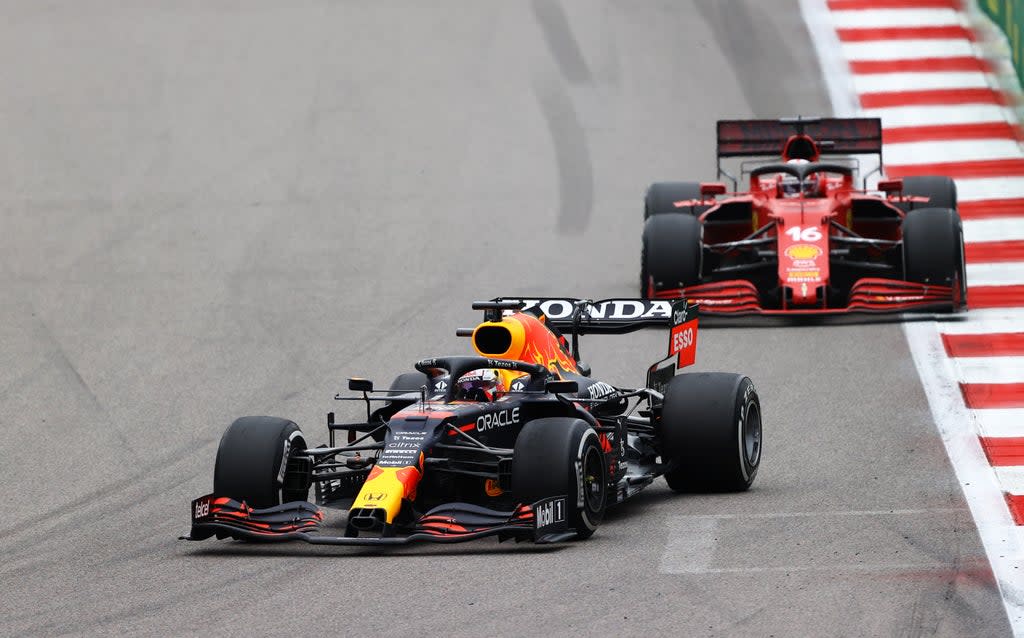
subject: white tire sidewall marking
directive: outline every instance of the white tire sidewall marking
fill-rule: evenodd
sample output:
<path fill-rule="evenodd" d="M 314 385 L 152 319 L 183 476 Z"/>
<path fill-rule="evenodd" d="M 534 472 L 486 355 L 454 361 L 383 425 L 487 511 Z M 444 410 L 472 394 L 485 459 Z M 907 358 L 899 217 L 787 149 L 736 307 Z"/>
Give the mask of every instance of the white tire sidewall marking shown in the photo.
<path fill-rule="evenodd" d="M 588 428 L 581 438 L 576 454 L 576 458 L 574 463 L 576 471 L 577 501 L 577 508 L 581 515 L 580 518 L 590 531 L 596 530 L 597 525 L 590 520 L 585 504 L 585 485 L 583 477 L 583 472 L 584 450 L 588 439 L 592 437 L 597 444 L 597 435 L 593 428 Z"/>
<path fill-rule="evenodd" d="M 282 445 L 282 456 L 277 478 L 279 500 L 283 503 L 283 483 L 288 461 L 293 444 L 294 439 L 298 438 L 302 438 L 301 430 L 295 429 L 285 440 Z"/>

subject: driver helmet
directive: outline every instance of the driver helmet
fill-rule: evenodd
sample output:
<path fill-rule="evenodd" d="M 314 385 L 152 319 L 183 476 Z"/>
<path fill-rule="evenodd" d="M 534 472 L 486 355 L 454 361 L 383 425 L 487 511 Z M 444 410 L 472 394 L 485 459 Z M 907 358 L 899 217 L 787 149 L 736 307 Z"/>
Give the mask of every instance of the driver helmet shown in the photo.
<path fill-rule="evenodd" d="M 802 194 L 809 197 L 816 197 L 821 195 L 823 190 L 824 182 L 820 174 L 816 173 L 811 173 L 806 176 L 802 184 L 797 177 L 787 174 L 781 175 L 778 186 L 778 191 L 780 196 L 786 198 L 794 198 L 798 197 Z M 791 159 L 785 163 L 789 165 L 803 165 L 811 163 L 805 159 Z"/>
<path fill-rule="evenodd" d="M 468 372 L 460 377 L 457 384 L 458 388 L 455 399 L 475 401 L 492 401 L 498 398 L 504 391 L 501 374 L 495 369 L 479 369 Z"/>

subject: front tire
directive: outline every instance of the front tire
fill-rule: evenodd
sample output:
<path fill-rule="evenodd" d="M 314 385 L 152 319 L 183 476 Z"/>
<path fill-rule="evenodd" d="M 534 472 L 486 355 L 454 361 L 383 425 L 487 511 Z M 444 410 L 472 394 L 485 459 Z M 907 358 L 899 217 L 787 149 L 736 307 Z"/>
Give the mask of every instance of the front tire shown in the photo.
<path fill-rule="evenodd" d="M 641 297 L 652 298 L 658 291 L 676 289 L 699 284 L 701 276 L 703 247 L 701 237 L 701 225 L 696 217 L 688 215 L 659 215 L 648 219 L 645 223 L 642 238 L 641 265 Z"/>
<path fill-rule="evenodd" d="M 512 468 L 512 485 L 514 494 L 522 502 L 528 504 L 553 496 L 566 496 L 568 526 L 575 530 L 578 539 L 586 539 L 593 535 L 602 519 L 607 503 L 607 466 L 597 433 L 587 423 L 579 419 L 556 417 L 538 419 L 530 422 L 523 428 L 515 444 Z"/>
<path fill-rule="evenodd" d="M 308 500 L 308 483 L 303 483 L 304 488 L 294 485 L 286 485 L 286 473 L 290 456 L 307 448 L 304 437 L 295 422 L 273 417 L 257 416 L 239 418 L 232 423 L 222 436 L 216 458 L 214 476 L 214 495 L 229 497 L 257 509 L 272 507 L 286 502 Z"/>
<path fill-rule="evenodd" d="M 723 492 L 747 490 L 753 482 L 759 468 L 762 448 L 761 411 L 758 395 L 750 379 L 742 375 L 726 373 L 689 373 L 675 376 L 666 390 L 659 427 L 662 462 L 670 464 L 672 468 L 664 475 L 671 489 L 678 492 Z"/>
<path fill-rule="evenodd" d="M 911 210 L 903 220 L 903 251 L 905 276 L 908 281 L 952 287 L 960 293 L 962 304 L 966 304 L 966 285 L 962 223 L 956 210 L 939 208 Z"/>
<path fill-rule="evenodd" d="M 928 197 L 929 201 L 917 205 L 922 208 L 938 208 L 957 209 L 957 193 L 955 181 L 945 176 L 910 176 L 903 178 L 903 194 L 909 196 Z M 914 209 L 914 203 L 910 203 L 908 209 Z"/>
<path fill-rule="evenodd" d="M 674 202 L 689 200 L 703 200 L 699 182 L 656 182 L 651 184 L 645 194 L 644 207 L 644 220 L 653 216 L 668 213 L 682 213 L 698 216 L 704 213 L 710 206 L 701 204 L 684 207 L 676 207 Z"/>

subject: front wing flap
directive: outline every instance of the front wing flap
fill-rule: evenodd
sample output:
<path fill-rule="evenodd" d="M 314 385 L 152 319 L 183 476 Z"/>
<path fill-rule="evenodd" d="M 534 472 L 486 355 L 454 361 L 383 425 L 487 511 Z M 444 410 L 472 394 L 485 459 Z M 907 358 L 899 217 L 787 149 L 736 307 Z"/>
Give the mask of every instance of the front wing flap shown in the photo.
<path fill-rule="evenodd" d="M 659 298 L 672 299 L 685 296 L 689 301 L 700 304 L 702 315 L 821 315 L 859 313 L 933 312 L 946 312 L 963 308 L 953 287 L 879 278 L 862 278 L 851 287 L 848 304 L 844 307 L 794 307 L 786 309 L 762 308 L 759 292 L 752 282 L 745 280 L 732 280 L 702 284 L 681 289 L 671 289 L 658 291 L 655 296 Z"/>
<path fill-rule="evenodd" d="M 508 513 L 467 503 L 449 503 L 434 508 L 419 518 L 408 534 L 389 536 L 331 536 L 318 533 L 324 516 L 318 507 L 306 501 L 296 501 L 265 509 L 253 509 L 246 504 L 226 497 L 207 495 L 192 501 L 192 532 L 182 540 L 203 540 L 211 537 L 270 542 L 299 540 L 314 544 L 341 545 L 402 545 L 417 542 L 455 543 L 490 536 L 498 536 L 500 540 L 513 539 L 517 541 L 530 540 L 536 543 L 550 543 L 568 540 L 576 535 L 567 525 L 565 496 L 548 497 L 529 505 L 525 504 Z"/>

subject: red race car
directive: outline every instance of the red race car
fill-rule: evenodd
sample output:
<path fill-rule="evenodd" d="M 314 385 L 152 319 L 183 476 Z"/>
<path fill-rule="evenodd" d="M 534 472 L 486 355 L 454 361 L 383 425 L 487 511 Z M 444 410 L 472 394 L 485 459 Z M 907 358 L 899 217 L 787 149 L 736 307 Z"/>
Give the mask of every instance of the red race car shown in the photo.
<path fill-rule="evenodd" d="M 749 191 L 728 193 L 724 182 L 656 182 L 648 188 L 645 199 L 640 291 L 645 298 L 686 298 L 701 305 L 703 314 L 812 314 L 920 311 L 953 312 L 967 309 L 962 226 L 957 210 L 955 183 L 949 177 L 931 176 L 878 180 L 876 190 L 865 190 L 866 176 L 858 188 L 859 155 L 877 155 L 879 175 L 882 170 L 882 128 L 878 118 L 799 118 L 776 120 L 731 120 L 718 122 L 718 176 L 730 178 L 735 192 L 738 180 L 723 169 L 722 158 L 748 158 L 739 162 L 740 179 L 749 179 Z"/>

